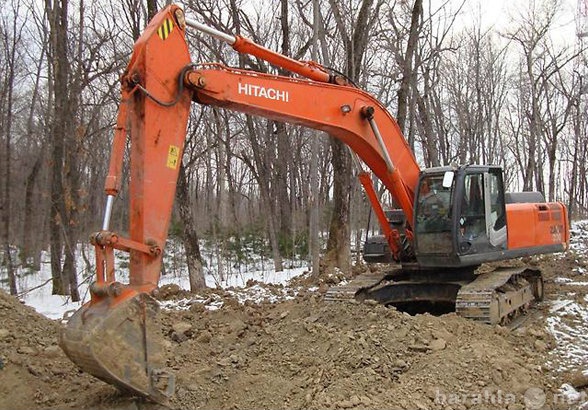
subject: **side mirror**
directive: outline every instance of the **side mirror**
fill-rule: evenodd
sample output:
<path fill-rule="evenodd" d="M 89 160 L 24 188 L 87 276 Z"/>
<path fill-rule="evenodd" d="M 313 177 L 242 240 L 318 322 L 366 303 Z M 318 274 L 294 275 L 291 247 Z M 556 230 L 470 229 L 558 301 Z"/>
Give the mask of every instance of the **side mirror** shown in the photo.
<path fill-rule="evenodd" d="M 451 188 L 454 178 L 454 172 L 452 171 L 446 171 L 442 182 L 442 186 L 445 188 Z"/>

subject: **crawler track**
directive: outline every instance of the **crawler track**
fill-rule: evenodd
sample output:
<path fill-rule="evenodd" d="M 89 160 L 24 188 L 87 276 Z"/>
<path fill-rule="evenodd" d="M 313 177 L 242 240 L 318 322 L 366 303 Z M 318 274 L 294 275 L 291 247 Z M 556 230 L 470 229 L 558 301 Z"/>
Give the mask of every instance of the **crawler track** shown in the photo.
<path fill-rule="evenodd" d="M 323 298 L 327 301 L 348 301 L 348 302 L 356 300 L 356 294 L 363 289 L 367 289 L 376 285 L 382 281 L 386 275 L 384 274 L 367 274 L 363 275 L 360 275 L 344 285 L 330 287 Z"/>
<path fill-rule="evenodd" d="M 456 313 L 460 316 L 470 319 L 490 324 L 500 324 L 507 325 L 514 319 L 524 313 L 534 300 L 542 298 L 542 285 L 539 296 L 536 289 L 537 282 L 541 280 L 540 272 L 525 268 L 499 268 L 493 271 L 479 275 L 474 281 L 461 287 L 456 297 Z"/>

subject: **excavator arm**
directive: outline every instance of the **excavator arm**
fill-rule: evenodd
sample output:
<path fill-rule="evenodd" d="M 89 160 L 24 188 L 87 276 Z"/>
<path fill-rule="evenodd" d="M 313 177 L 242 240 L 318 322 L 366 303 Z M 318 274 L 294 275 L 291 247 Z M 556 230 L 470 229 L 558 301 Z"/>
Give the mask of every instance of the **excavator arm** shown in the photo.
<path fill-rule="evenodd" d="M 164 403 L 174 390 L 174 376 L 164 371 L 165 359 L 161 351 L 160 335 L 153 326 L 158 304 L 149 294 L 158 287 L 164 247 L 169 225 L 191 101 L 191 92 L 184 87 L 180 75 L 190 68 L 190 59 L 184 31 L 177 23 L 175 13 L 179 8 L 173 6 L 165 9 L 152 20 L 136 43 L 131 60 L 121 79 L 121 102 L 114 135 L 109 171 L 105 185 L 107 203 L 102 230 L 90 236 L 96 252 L 96 281 L 90 286 L 91 300 L 72 316 L 60 335 L 60 344 L 67 355 L 83 370 L 126 391 Z M 130 148 L 129 203 L 128 239 L 110 230 L 110 218 L 114 201 L 121 188 L 124 151 L 128 142 Z M 115 275 L 115 250 L 129 253 L 129 276 L 127 284 L 122 284 L 120 275 Z"/>
<path fill-rule="evenodd" d="M 60 337 L 60 344 L 68 356 L 85 371 L 124 390 L 164 403 L 174 390 L 173 375 L 165 371 L 165 360 L 160 350 L 159 333 L 152 327 L 158 304 L 150 295 L 157 288 L 185 137 L 191 101 L 322 130 L 346 143 L 383 183 L 403 209 L 408 221 L 412 221 L 414 195 L 419 176 L 419 168 L 395 121 L 383 106 L 369 94 L 349 84 L 314 62 L 300 62 L 264 48 L 242 37 L 233 37 L 186 19 L 180 6 L 171 5 L 159 12 L 151 21 L 135 45 L 131 60 L 121 79 L 121 101 L 112 148 L 109 171 L 105 185 L 107 200 L 102 230 L 90 236 L 96 250 L 96 281 L 90 286 L 91 300 L 72 316 Z M 216 64 L 192 65 L 185 37 L 185 30 L 189 24 L 230 44 L 235 50 L 253 55 L 298 74 L 301 78 L 285 77 L 231 68 Z M 115 199 L 121 189 L 124 151 L 128 144 L 130 148 L 129 205 L 128 239 L 110 229 L 110 218 Z M 360 177 L 393 250 L 399 252 L 398 235 L 391 230 L 367 172 L 361 172 Z M 121 275 L 115 272 L 115 250 L 129 253 L 130 258 L 128 283 L 121 283 Z"/>

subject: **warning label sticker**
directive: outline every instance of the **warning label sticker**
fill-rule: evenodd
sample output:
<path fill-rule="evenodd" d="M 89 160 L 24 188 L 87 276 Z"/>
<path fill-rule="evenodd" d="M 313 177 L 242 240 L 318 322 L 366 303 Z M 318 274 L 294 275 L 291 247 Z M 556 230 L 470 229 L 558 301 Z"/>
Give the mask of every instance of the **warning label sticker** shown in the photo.
<path fill-rule="evenodd" d="M 172 19 L 168 18 L 167 17 L 157 31 L 158 36 L 163 40 L 166 40 L 173 29 L 173 23 Z"/>
<path fill-rule="evenodd" d="M 167 167 L 173 169 L 177 169 L 179 163 L 179 159 L 180 151 L 179 147 L 172 145 L 170 145 L 168 152 L 167 163 Z"/>

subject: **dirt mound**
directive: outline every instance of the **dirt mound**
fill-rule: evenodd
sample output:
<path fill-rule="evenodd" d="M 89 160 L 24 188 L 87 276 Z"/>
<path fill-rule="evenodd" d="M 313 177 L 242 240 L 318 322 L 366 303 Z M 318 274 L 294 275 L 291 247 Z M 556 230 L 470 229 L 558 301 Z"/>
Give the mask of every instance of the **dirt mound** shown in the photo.
<path fill-rule="evenodd" d="M 177 393 L 170 405 L 179 409 L 234 409 L 283 408 L 337 409 L 341 408 L 444 409 L 532 409 L 539 402 L 549 403 L 552 408 L 569 408 L 566 402 L 553 399 L 562 383 L 554 374 L 556 341 L 545 329 L 545 321 L 538 315 L 514 331 L 474 323 L 451 314 L 439 317 L 428 315 L 411 316 L 379 305 L 324 302 L 319 290 L 301 287 L 296 291 L 250 283 L 250 289 L 258 288 L 261 302 L 242 301 L 242 293 L 228 290 L 209 290 L 200 301 L 185 299 L 189 295 L 172 287 L 164 288 L 161 295 L 164 306 L 178 306 L 185 310 L 163 309 L 159 317 L 171 368 L 177 374 Z M 58 323 L 44 318 L 12 297 L 0 291 L 0 409 L 130 409 L 154 407 L 124 397 L 115 389 L 77 370 L 57 345 Z M 567 259 L 546 258 L 538 262 L 546 272 L 548 299 L 573 288 L 559 277 L 576 263 L 574 257 Z M 551 305 L 546 302 L 534 310 L 547 316 Z M 292 299 L 269 303 L 275 295 Z"/>
<path fill-rule="evenodd" d="M 458 408 L 523 408 L 523 394 L 533 387 L 548 392 L 554 390 L 541 366 L 541 353 L 551 342 L 545 333 L 507 332 L 503 329 L 480 325 L 452 315 L 437 317 L 422 315 L 412 317 L 392 309 L 365 304 L 327 303 L 310 292 L 282 303 L 241 304 L 225 296 L 223 308 L 211 312 L 196 303 L 187 311 L 163 311 L 160 317 L 169 356 L 169 366 L 177 373 L 177 394 L 170 406 L 185 409 L 210 408 Z M 135 403 L 123 397 L 113 388 L 78 371 L 56 345 L 59 324 L 39 315 L 15 299 L 0 291 L 0 313 L 3 319 L 0 329 L 0 355 L 3 367 L 0 371 L 0 409 L 61 408 L 124 408 Z M 530 344 L 530 338 L 542 342 Z"/>
<path fill-rule="evenodd" d="M 175 329 L 181 329 L 185 337 L 171 341 L 168 347 L 173 358 L 169 365 L 177 371 L 179 388 L 173 405 L 183 408 L 444 408 L 448 405 L 453 408 L 524 408 L 524 395 L 530 387 L 550 392 L 553 387 L 542 369 L 540 356 L 550 343 L 546 332 L 538 331 L 531 336 L 524 332 L 510 333 L 503 329 L 477 324 L 453 315 L 438 317 L 423 315 L 412 317 L 392 309 L 363 304 L 327 303 L 315 297 L 306 297 L 277 304 L 243 306 L 229 305 L 218 311 L 169 312 L 167 335 L 178 335 Z M 529 343 L 530 338 L 541 343 Z"/>
<path fill-rule="evenodd" d="M 57 339 L 59 324 L 40 315 L 31 308 L 24 305 L 17 299 L 0 290 L 0 409 L 13 410 L 38 408 L 94 406 L 102 402 L 108 402 L 110 396 L 116 397 L 116 390 L 80 372 L 67 358 L 57 344 Z"/>

